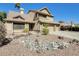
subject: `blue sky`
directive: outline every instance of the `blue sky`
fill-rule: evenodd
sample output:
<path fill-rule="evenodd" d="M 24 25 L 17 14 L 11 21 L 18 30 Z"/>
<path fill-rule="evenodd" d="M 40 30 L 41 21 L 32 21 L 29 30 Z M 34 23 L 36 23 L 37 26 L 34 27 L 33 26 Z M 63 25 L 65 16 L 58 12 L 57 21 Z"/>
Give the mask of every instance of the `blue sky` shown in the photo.
<path fill-rule="evenodd" d="M 48 7 L 49 11 L 54 15 L 55 21 L 60 21 L 61 20 L 67 22 L 73 21 L 75 23 L 79 23 L 79 4 L 77 3 L 29 3 L 23 4 L 22 2 L 21 7 L 24 8 L 26 14 L 27 12 L 27 11 L 32 9 L 33 10 L 37 10 L 44 7 Z M 10 10 L 14 11 L 18 11 L 15 7 L 14 5 L 16 4 L 8 3 L 0 3 L 0 11 L 4 11 L 8 13 Z"/>

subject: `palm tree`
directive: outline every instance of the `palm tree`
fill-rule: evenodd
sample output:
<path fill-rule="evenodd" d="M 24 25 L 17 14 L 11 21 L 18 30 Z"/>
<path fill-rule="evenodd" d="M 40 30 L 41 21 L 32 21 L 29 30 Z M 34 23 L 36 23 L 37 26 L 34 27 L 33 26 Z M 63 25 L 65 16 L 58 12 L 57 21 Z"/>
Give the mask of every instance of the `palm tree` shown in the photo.
<path fill-rule="evenodd" d="M 0 12 L 0 21 L 2 21 L 6 18 L 7 14 L 4 12 Z"/>
<path fill-rule="evenodd" d="M 20 3 L 16 3 L 15 5 L 15 9 L 16 8 L 20 9 Z"/>

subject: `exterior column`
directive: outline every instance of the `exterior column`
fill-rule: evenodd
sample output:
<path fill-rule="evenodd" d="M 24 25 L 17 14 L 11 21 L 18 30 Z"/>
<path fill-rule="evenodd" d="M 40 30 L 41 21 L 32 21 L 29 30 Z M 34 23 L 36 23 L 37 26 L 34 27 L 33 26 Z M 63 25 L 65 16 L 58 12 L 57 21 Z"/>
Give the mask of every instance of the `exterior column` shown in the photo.
<path fill-rule="evenodd" d="M 54 25 L 54 31 L 56 31 L 56 25 Z"/>
<path fill-rule="evenodd" d="M 7 34 L 13 34 L 13 23 L 11 22 L 5 22 L 5 26 Z"/>

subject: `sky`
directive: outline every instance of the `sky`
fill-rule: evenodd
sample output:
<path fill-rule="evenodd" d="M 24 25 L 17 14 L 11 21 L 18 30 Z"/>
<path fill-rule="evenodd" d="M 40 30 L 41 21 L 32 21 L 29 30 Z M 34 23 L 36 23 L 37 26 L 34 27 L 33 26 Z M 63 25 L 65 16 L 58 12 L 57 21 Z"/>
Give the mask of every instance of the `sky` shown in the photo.
<path fill-rule="evenodd" d="M 29 9 L 30 10 L 38 10 L 44 7 L 47 7 L 51 13 L 53 16 L 54 14 L 54 20 L 58 22 L 58 21 L 71 22 L 71 20 L 74 24 L 75 23 L 79 24 L 79 3 L 21 3 L 21 8 L 24 8 L 25 13 L 27 13 Z M 0 3 L 0 11 L 3 11 L 8 13 L 10 11 L 19 11 L 17 10 L 19 9 L 15 8 L 15 4 L 11 3 Z"/>

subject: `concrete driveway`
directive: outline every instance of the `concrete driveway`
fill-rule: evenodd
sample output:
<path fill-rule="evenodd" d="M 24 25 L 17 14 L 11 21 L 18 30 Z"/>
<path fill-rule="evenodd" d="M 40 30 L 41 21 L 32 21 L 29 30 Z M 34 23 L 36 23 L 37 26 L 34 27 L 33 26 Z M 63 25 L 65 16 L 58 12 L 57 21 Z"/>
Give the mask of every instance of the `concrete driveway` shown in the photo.
<path fill-rule="evenodd" d="M 53 32 L 53 34 L 62 36 L 70 38 L 79 40 L 79 32 L 66 31 L 59 31 L 57 32 Z"/>

